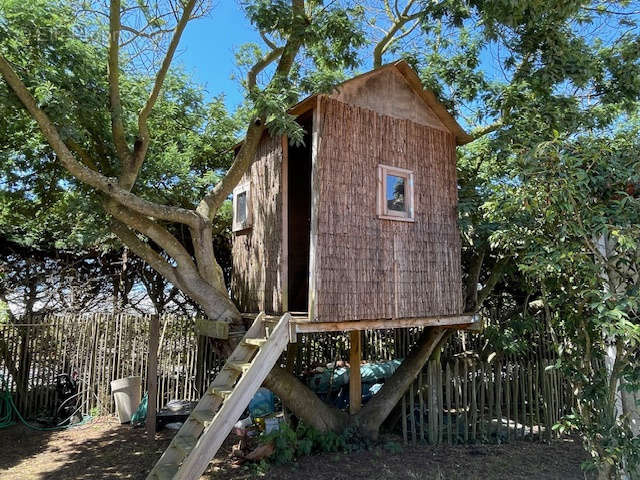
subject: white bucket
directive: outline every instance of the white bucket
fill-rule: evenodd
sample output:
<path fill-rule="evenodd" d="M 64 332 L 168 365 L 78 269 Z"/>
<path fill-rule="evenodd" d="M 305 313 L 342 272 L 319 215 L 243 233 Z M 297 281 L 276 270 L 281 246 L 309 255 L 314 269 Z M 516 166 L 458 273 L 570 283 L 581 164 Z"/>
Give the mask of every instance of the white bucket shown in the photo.
<path fill-rule="evenodd" d="M 110 383 L 117 411 L 118 417 L 121 423 L 125 423 L 130 421 L 133 414 L 136 410 L 141 400 L 141 376 L 133 376 L 114 380 Z"/>

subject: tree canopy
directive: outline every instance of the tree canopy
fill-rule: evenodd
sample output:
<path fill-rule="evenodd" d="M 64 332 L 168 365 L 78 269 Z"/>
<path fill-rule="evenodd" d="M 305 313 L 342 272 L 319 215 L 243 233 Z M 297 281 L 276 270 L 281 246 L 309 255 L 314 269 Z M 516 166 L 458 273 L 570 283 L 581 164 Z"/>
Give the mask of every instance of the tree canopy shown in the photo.
<path fill-rule="evenodd" d="M 207 103 L 198 84 L 171 65 L 187 23 L 215 13 L 207 2 L 188 0 L 180 2 L 64 2 L 3 0 L 0 4 L 0 157 L 0 234 L 16 243 L 73 248 L 127 246 L 163 279 L 192 299 L 210 319 L 242 329 L 239 313 L 228 297 L 213 236 L 228 226 L 228 196 L 251 163 L 263 132 L 286 133 L 292 142 L 302 141 L 301 128 L 286 109 L 307 93 L 327 92 L 348 75 L 402 56 L 415 67 L 424 83 L 454 112 L 476 140 L 459 151 L 458 171 L 466 305 L 473 312 L 499 302 L 510 305 L 500 325 L 504 332 L 528 318 L 544 322 L 554 331 L 561 367 L 568 371 L 581 398 L 578 410 L 560 428 L 577 428 L 585 439 L 603 479 L 637 463 L 639 435 L 624 392 L 637 391 L 640 377 L 638 299 L 638 105 L 640 91 L 639 4 L 626 1 L 399 1 L 244 0 L 239 4 L 263 41 L 237 49 L 246 101 L 238 112 L 226 112 L 222 95 Z M 233 159 L 229 150 L 240 133 L 245 138 Z M 270 383 L 281 386 L 286 372 L 275 372 Z M 426 333 L 425 343 L 438 337 Z"/>

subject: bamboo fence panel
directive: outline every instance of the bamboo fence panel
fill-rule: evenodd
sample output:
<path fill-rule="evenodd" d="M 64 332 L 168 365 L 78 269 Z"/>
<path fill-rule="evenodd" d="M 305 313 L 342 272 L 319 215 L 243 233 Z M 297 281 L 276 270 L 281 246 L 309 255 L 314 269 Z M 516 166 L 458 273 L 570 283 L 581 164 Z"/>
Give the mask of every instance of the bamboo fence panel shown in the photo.
<path fill-rule="evenodd" d="M 30 418 L 49 415 L 56 402 L 56 378 L 60 373 L 77 374 L 83 413 L 114 413 L 115 408 L 109 383 L 115 379 L 134 375 L 142 377 L 144 392 L 147 382 L 148 342 L 150 316 L 119 314 L 92 313 L 79 315 L 52 315 L 25 318 L 15 324 L 0 324 L 0 341 L 6 346 L 10 358 L 15 359 L 13 366 L 0 363 L 0 375 L 7 381 L 8 387 L 17 398 L 17 405 L 23 415 Z M 211 348 L 210 339 L 196 337 L 193 319 L 164 314 L 161 318 L 163 332 L 158 361 L 158 407 L 164 406 L 171 399 L 197 400 L 212 378 L 223 364 Z M 20 388 L 17 382 L 22 382 L 26 388 Z M 18 395 L 19 390 L 26 390 L 25 394 Z M 17 369 L 19 378 L 12 374 Z"/>
<path fill-rule="evenodd" d="M 429 361 L 399 404 L 402 414 L 401 427 L 405 442 L 448 443 L 501 442 L 519 438 L 543 441 L 553 437 L 552 426 L 576 404 L 566 380 L 559 371 L 546 368 L 556 362 L 542 346 L 534 355 L 518 358 L 506 357 L 499 361 L 485 362 L 466 356 L 448 346 L 443 353 L 441 361 Z M 27 394 L 19 397 L 18 406 L 23 414 L 32 418 L 48 412 L 56 401 L 55 380 L 58 373 L 78 372 L 84 412 L 115 412 L 109 384 L 114 379 L 134 375 L 141 375 L 145 386 L 148 352 L 149 316 L 95 313 L 83 315 L 54 315 L 22 319 L 20 324 L 0 324 L 0 340 L 15 361 L 14 366 L 0 364 L 0 374 L 6 378 L 13 393 L 18 391 L 18 381 L 26 385 Z M 223 363 L 215 354 L 211 338 L 195 336 L 193 319 L 164 314 L 161 318 L 161 337 L 158 362 L 158 408 L 175 398 L 198 400 Z M 300 334 L 296 366 L 297 373 L 348 358 L 349 336 L 341 333 Z M 420 333 L 419 329 L 364 331 L 363 358 L 374 361 L 403 358 Z M 10 371 L 27 368 L 28 375 L 15 378 Z M 473 340 L 467 339 L 467 346 L 460 342 L 450 342 L 466 349 Z"/>
<path fill-rule="evenodd" d="M 558 370 L 546 369 L 554 362 L 541 358 L 536 360 L 524 360 L 512 359 L 490 363 L 472 359 L 453 359 L 447 362 L 429 361 L 401 401 L 402 419 L 401 431 L 405 443 L 415 443 L 417 439 L 434 444 L 455 444 L 485 442 L 502 443 L 517 439 L 547 441 L 559 435 L 551 429 L 563 415 L 568 414 L 575 403 L 567 382 Z M 428 432 L 418 436 L 414 432 Z"/>

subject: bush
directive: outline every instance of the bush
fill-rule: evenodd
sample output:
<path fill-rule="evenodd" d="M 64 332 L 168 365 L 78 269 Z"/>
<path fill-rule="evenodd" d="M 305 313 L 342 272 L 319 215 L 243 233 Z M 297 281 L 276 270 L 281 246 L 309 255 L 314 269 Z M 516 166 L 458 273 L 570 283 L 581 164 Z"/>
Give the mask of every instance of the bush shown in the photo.
<path fill-rule="evenodd" d="M 263 443 L 273 443 L 275 450 L 274 454 L 270 458 L 270 462 L 278 464 L 283 464 L 292 462 L 297 457 L 309 455 L 317 453 L 340 452 L 347 450 L 347 443 L 344 436 L 331 432 L 321 432 L 311 427 L 300 423 L 295 430 L 288 425 L 283 423 L 279 430 L 263 436 L 260 441 Z"/>

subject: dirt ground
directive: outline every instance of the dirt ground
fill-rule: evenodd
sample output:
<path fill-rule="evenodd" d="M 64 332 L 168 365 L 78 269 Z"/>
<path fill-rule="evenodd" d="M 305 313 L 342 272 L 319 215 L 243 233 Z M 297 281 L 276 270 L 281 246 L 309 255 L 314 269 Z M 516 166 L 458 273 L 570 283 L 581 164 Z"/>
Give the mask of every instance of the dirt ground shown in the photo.
<path fill-rule="evenodd" d="M 404 448 L 396 453 L 391 453 L 383 448 L 348 454 L 327 454 L 305 457 L 290 465 L 270 467 L 266 473 L 258 470 L 255 465 L 240 465 L 229 455 L 234 440 L 230 437 L 203 478 L 221 480 L 261 478 L 272 480 L 312 479 L 325 480 L 382 480 L 401 479 L 416 480 L 501 479 L 577 480 L 585 478 L 579 464 L 587 457 L 579 443 L 571 440 L 542 444 L 519 441 L 501 445 L 441 447 L 420 446 Z M 162 430 L 157 441 L 150 440 L 143 430 L 120 425 L 113 417 L 98 418 L 86 425 L 59 432 L 36 432 L 21 426 L 13 426 L 0 432 L 0 479 L 47 479 L 53 480 L 86 479 L 142 479 L 168 444 L 173 432 Z"/>

